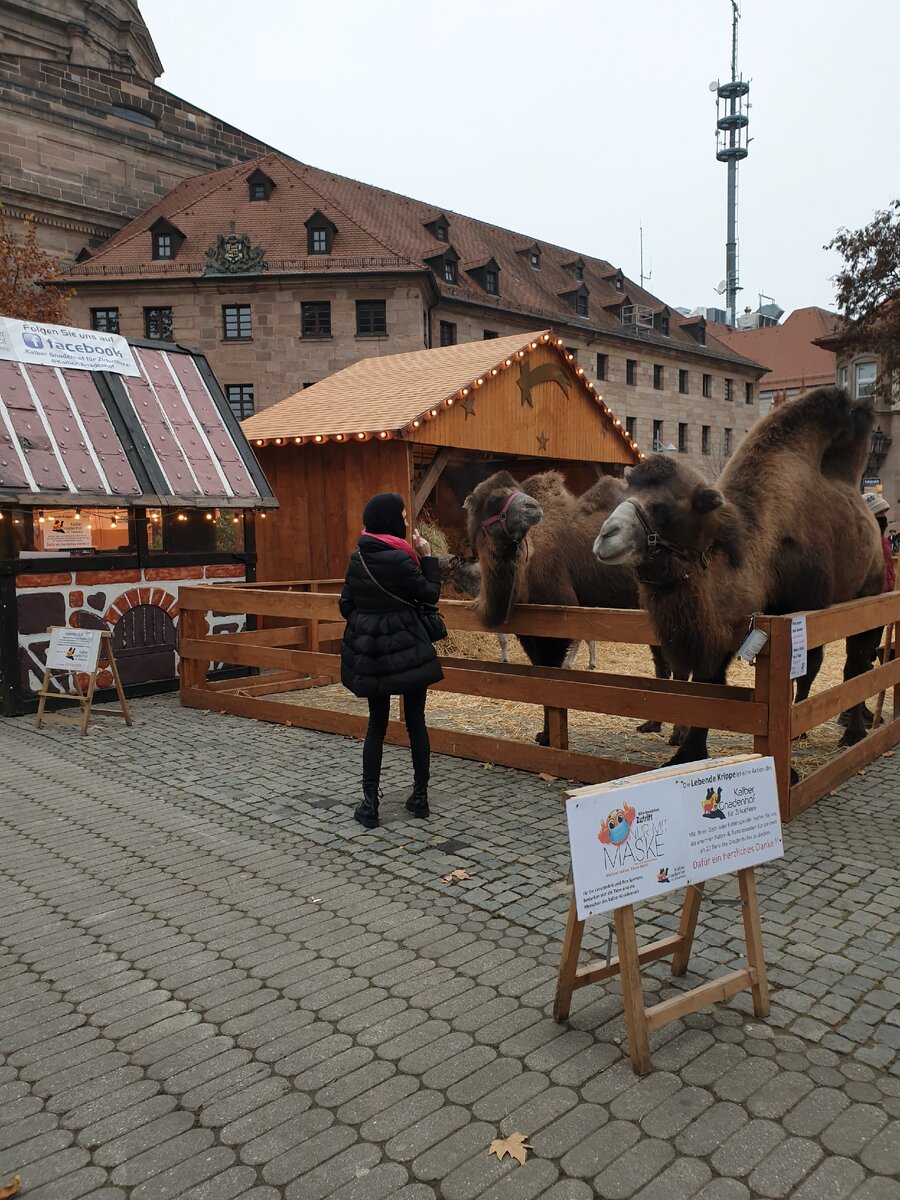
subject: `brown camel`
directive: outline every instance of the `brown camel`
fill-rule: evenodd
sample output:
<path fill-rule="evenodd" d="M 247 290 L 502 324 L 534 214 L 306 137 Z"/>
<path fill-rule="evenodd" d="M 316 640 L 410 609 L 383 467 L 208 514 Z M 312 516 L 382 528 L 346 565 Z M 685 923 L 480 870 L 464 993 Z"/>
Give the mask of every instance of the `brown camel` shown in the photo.
<path fill-rule="evenodd" d="M 469 539 L 480 563 L 482 584 L 477 603 L 478 616 L 489 629 L 504 625 L 517 603 L 622 608 L 635 608 L 638 604 L 637 584 L 631 566 L 606 566 L 592 554 L 592 544 L 607 516 L 624 495 L 624 482 L 611 477 L 602 478 L 579 498 L 570 493 L 558 471 L 549 471 L 529 477 L 520 486 L 507 471 L 499 471 L 478 485 L 466 500 Z M 530 661 L 536 666 L 561 667 L 570 644 L 570 639 L 520 635 L 519 640 Z M 668 668 L 654 647 L 655 671 L 660 678 L 668 677 Z M 536 740 L 548 745 L 547 715 L 543 731 Z M 660 725 L 650 722 L 641 730 L 658 730 Z"/>
<path fill-rule="evenodd" d="M 722 473 L 716 487 L 709 486 L 696 471 L 660 454 L 631 469 L 627 496 L 605 522 L 593 548 L 600 559 L 609 564 L 635 563 L 642 597 L 667 660 L 680 673 L 691 672 L 697 682 L 724 683 L 736 636 L 755 611 L 776 614 L 819 608 L 880 592 L 884 574 L 879 531 L 860 494 L 859 482 L 867 457 L 873 418 L 872 403 L 852 403 L 844 391 L 825 387 L 776 407 L 753 427 Z M 848 638 L 845 680 L 868 670 L 880 638 L 880 630 Z M 706 757 L 707 730 L 693 728 L 671 762 L 687 762 Z M 842 744 L 852 744 L 865 736 L 863 705 L 854 707 Z M 805 699 L 822 659 L 822 648 L 809 653 L 807 674 L 798 686 L 798 699 Z"/>

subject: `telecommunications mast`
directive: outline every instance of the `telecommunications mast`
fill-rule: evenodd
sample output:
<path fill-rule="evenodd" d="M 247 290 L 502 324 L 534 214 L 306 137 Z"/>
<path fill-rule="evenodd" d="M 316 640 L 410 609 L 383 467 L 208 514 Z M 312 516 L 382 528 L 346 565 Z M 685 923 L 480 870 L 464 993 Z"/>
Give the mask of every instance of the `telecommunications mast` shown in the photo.
<path fill-rule="evenodd" d="M 717 94 L 717 160 L 727 163 L 727 230 L 725 292 L 728 324 L 735 325 L 737 292 L 741 290 L 739 282 L 737 225 L 738 182 L 738 162 L 748 156 L 748 97 L 750 85 L 739 76 L 737 63 L 739 0 L 732 0 L 733 18 L 731 80 L 723 83 L 716 81 L 710 84 L 710 90 Z"/>

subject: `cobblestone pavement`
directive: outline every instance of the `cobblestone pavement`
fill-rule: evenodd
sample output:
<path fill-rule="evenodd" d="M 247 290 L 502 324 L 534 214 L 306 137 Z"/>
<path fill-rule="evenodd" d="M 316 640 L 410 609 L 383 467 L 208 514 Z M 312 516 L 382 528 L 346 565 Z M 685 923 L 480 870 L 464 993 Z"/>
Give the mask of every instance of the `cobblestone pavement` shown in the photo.
<path fill-rule="evenodd" d="M 885 757 L 787 828 L 787 857 L 758 873 L 773 1000 L 771 1019 L 757 1021 L 744 995 L 653 1034 L 654 1073 L 637 1081 L 621 1052 L 625 1033 L 615 984 L 576 992 L 570 1023 L 557 1026 L 549 1016 L 565 910 L 566 837 L 558 782 L 444 757 L 434 763 L 433 820 L 414 823 L 402 810 L 407 752 L 387 748 L 385 825 L 366 833 L 349 816 L 359 765 L 359 744 L 324 735 L 180 709 L 174 696 L 135 702 L 136 727 L 102 726 L 83 741 L 70 729 L 35 730 L 32 718 L 0 722 L 0 1181 L 19 1171 L 25 1200 L 230 1200 L 475 1200 L 551 1200 L 794 1197 L 798 1200 L 898 1200 L 900 1163 L 898 781 L 894 758 Z M 743 952 L 734 881 L 709 884 L 690 973 L 673 985 L 660 962 L 645 973 L 651 1002 L 731 967 Z M 487 1156 L 491 1139 L 514 1131 L 529 1135 L 532 1150 L 525 1166 Z M 675 898 L 640 907 L 643 939 L 674 928 Z M 606 921 L 588 924 L 593 950 L 606 950 Z M 459 866 L 471 877 L 447 886 L 440 877 Z"/>

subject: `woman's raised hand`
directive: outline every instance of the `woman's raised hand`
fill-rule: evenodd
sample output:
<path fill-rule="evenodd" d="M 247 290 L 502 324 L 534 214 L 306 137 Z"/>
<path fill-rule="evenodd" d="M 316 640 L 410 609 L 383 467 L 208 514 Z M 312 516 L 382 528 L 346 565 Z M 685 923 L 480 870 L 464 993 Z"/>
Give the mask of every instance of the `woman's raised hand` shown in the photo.
<path fill-rule="evenodd" d="M 414 529 L 412 539 L 413 548 L 420 557 L 430 556 L 430 543 L 422 537 L 417 529 Z"/>

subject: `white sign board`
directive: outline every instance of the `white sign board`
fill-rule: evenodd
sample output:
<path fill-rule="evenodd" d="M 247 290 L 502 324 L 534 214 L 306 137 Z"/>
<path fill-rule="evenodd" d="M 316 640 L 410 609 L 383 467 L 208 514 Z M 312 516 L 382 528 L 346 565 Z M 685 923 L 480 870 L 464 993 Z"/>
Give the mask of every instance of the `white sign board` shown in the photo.
<path fill-rule="evenodd" d="M 86 370 L 100 370 L 131 376 L 139 376 L 140 372 L 126 338 L 116 334 L 0 317 L 0 358 L 26 363 L 62 368 L 72 368 Z"/>
<path fill-rule="evenodd" d="M 804 676 L 807 671 L 807 637 L 806 620 L 804 616 L 792 617 L 791 624 L 791 644 L 792 654 L 791 661 L 790 678 L 794 679 Z"/>
<path fill-rule="evenodd" d="M 96 669 L 101 641 L 101 630 L 75 629 L 54 627 L 51 631 L 51 639 L 47 657 L 47 666 L 52 669 L 70 670 L 91 673 Z"/>
<path fill-rule="evenodd" d="M 659 895 L 676 888 L 763 863 L 784 854 L 773 758 L 743 756 L 654 771 L 570 792 L 566 806 L 577 911 L 579 920 Z"/>
<path fill-rule="evenodd" d="M 76 520 L 74 511 L 69 512 L 56 512 L 51 516 L 47 517 L 42 528 L 43 545 L 46 550 L 60 550 L 92 547 L 92 529 L 90 521 L 84 518 Z"/>

